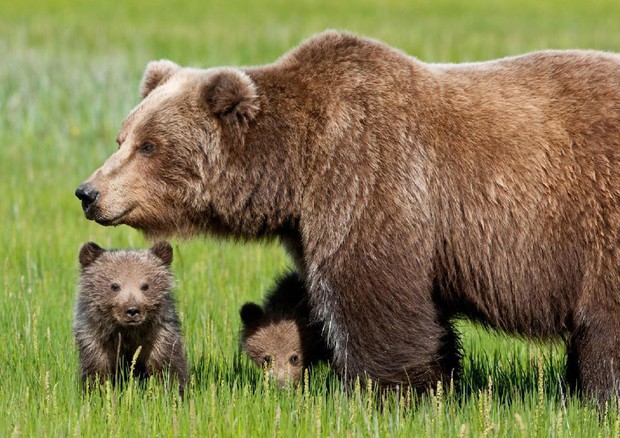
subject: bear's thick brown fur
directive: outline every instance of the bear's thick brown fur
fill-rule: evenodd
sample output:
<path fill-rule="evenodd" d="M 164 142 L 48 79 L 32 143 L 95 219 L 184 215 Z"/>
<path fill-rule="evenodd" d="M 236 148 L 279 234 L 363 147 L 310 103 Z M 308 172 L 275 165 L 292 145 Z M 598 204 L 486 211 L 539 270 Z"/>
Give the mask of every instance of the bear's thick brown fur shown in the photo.
<path fill-rule="evenodd" d="M 171 295 L 173 276 L 169 269 L 173 255 L 171 246 L 165 242 L 157 243 L 149 251 L 123 250 L 106 251 L 93 242 L 82 245 L 79 256 L 81 268 L 80 283 L 74 319 L 74 334 L 79 353 L 82 382 L 97 378 L 100 382 L 107 378 L 128 377 L 134 356 L 140 347 L 133 369 L 135 377 L 142 378 L 167 371 L 179 382 L 181 395 L 188 376 L 188 370 L 180 324 Z"/>
<path fill-rule="evenodd" d="M 385 384 L 408 383 L 421 388 L 452 375 L 458 361 L 457 338 L 449 321 L 460 314 L 504 331 L 540 338 L 563 336 L 567 339 L 569 377 L 589 394 L 597 393 L 601 400 L 617 392 L 620 368 L 620 55 L 591 51 L 544 51 L 488 62 L 465 64 L 426 64 L 384 44 L 344 33 L 326 32 L 307 41 L 272 64 L 259 67 L 195 69 L 181 68 L 167 60 L 148 64 L 142 86 L 142 101 L 123 123 L 118 138 L 120 148 L 77 191 L 87 217 L 105 225 L 127 224 L 153 236 L 213 233 L 250 238 L 277 235 L 293 257 L 308 286 L 313 314 L 324 323 L 336 367 L 351 376 L 367 374 Z"/>
<path fill-rule="evenodd" d="M 330 356 L 329 350 L 322 337 L 323 324 L 311 321 L 308 292 L 303 280 L 297 273 L 292 272 L 279 278 L 274 287 L 267 293 L 262 306 L 252 302 L 245 303 L 239 311 L 243 326 L 239 336 L 242 350 L 259 366 L 267 366 L 281 387 L 288 381 L 296 385 L 302 377 L 304 369 L 320 361 L 328 361 Z"/>

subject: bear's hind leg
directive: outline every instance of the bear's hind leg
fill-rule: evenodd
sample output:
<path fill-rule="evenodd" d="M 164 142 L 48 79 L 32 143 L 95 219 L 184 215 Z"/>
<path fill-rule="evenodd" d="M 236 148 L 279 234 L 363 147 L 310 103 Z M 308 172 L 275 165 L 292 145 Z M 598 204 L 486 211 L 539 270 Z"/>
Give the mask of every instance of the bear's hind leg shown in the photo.
<path fill-rule="evenodd" d="M 571 386 L 575 389 L 581 390 L 586 397 L 596 398 L 601 406 L 606 402 L 620 395 L 620 307 L 614 306 L 608 308 L 600 306 L 595 308 L 583 309 L 576 314 L 573 329 L 567 347 L 567 378 Z"/>

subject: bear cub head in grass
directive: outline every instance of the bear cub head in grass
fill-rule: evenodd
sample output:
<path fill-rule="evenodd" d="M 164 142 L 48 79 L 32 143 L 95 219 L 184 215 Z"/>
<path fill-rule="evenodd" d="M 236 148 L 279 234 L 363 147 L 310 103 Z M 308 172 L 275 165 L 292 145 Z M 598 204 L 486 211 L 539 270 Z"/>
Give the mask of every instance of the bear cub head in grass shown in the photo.
<path fill-rule="evenodd" d="M 252 302 L 245 303 L 239 311 L 243 326 L 241 332 L 241 347 L 251 360 L 259 366 L 267 368 L 271 376 L 283 387 L 290 383 L 295 385 L 302 379 L 304 370 L 316 362 L 329 359 L 328 349 L 321 335 L 323 325 L 311 321 L 307 290 L 300 276 L 293 272 L 280 278 L 273 289 L 267 294 L 262 306 Z"/>

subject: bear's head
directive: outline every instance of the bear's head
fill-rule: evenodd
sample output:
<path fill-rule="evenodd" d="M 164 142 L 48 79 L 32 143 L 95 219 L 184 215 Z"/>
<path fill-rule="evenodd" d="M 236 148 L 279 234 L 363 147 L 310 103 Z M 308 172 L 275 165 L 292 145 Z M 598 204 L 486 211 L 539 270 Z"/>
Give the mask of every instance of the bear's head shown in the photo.
<path fill-rule="evenodd" d="M 256 365 L 266 367 L 271 377 L 275 379 L 281 387 L 288 383 L 297 384 L 303 375 L 303 370 L 307 365 L 309 353 L 309 345 L 311 334 L 306 331 L 307 321 L 288 318 L 275 318 L 265 313 L 262 307 L 255 303 L 250 302 L 243 305 L 239 311 L 243 326 L 241 333 L 241 348 Z"/>
<path fill-rule="evenodd" d="M 227 232 L 227 227 L 235 227 L 236 210 L 246 204 L 252 190 L 247 181 L 248 177 L 260 178 L 247 172 L 249 158 L 241 151 L 247 131 L 260 110 L 258 90 L 254 82 L 243 70 L 230 68 L 199 69 L 182 68 L 170 61 L 163 60 L 148 63 L 141 85 L 141 102 L 131 112 L 122 125 L 117 137 L 118 149 L 76 191 L 86 217 L 104 225 L 126 224 L 143 231 L 150 237 L 161 237 L 173 235 L 187 236 L 206 229 Z"/>
<path fill-rule="evenodd" d="M 170 268 L 173 256 L 172 247 L 166 242 L 157 243 L 147 251 L 106 250 L 91 241 L 82 246 L 79 253 L 79 261 L 81 266 L 80 287 L 76 317 L 80 319 L 89 319 L 97 321 L 100 326 L 110 329 L 119 326 L 135 328 L 153 323 L 163 316 L 161 311 L 170 298 L 170 294 L 173 284 L 173 278 Z"/>

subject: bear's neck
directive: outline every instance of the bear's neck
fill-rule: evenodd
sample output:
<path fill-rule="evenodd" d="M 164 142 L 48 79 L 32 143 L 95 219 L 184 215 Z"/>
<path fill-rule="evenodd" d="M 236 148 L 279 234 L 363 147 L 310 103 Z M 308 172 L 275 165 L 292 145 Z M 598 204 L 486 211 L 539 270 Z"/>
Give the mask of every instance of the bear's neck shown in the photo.
<path fill-rule="evenodd" d="M 319 55 L 313 63 L 298 61 L 299 56 L 281 60 L 275 64 L 245 71 L 257 84 L 261 99 L 261 112 L 248 133 L 245 149 L 254 151 L 268 148 L 272 155 L 262 163 L 248 165 L 248 173 L 257 173 L 256 169 L 267 169 L 263 183 L 275 202 L 273 208 L 284 210 L 288 207 L 293 226 L 278 235 L 302 272 L 323 263 L 347 244 L 353 252 L 356 239 L 363 234 L 382 230 L 381 223 L 370 223 L 381 215 L 366 214 L 368 210 L 385 211 L 393 221 L 406 221 L 406 210 L 417 207 L 408 205 L 405 200 L 416 199 L 414 182 L 428 177 L 416 166 L 424 152 L 424 128 L 418 121 L 419 114 L 411 113 L 415 101 L 427 96 L 437 96 L 437 82 L 432 72 L 417 62 L 403 63 L 401 55 L 394 53 L 386 65 L 368 64 L 366 56 L 353 56 L 348 50 L 322 61 Z M 405 193 L 396 192 L 394 185 L 405 188 Z M 433 112 L 434 104 L 428 101 L 426 106 Z M 286 192 L 290 197 L 280 196 Z"/>
<path fill-rule="evenodd" d="M 285 86 L 280 82 L 281 78 L 266 73 L 264 69 L 247 70 L 259 90 L 260 111 L 250 123 L 241 144 L 229 145 L 225 159 L 226 172 L 218 174 L 209 205 L 203 207 L 193 218 L 189 218 L 196 227 L 216 235 L 239 237 L 243 239 L 274 237 L 295 233 L 299 229 L 300 206 L 307 179 L 308 119 L 304 105 L 303 89 L 289 80 Z"/>

